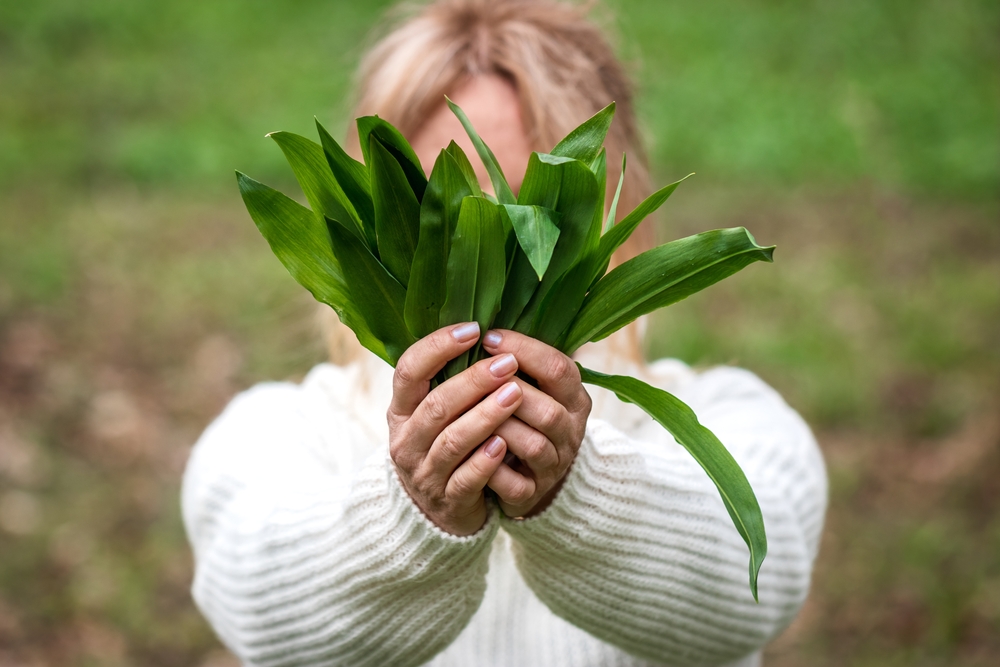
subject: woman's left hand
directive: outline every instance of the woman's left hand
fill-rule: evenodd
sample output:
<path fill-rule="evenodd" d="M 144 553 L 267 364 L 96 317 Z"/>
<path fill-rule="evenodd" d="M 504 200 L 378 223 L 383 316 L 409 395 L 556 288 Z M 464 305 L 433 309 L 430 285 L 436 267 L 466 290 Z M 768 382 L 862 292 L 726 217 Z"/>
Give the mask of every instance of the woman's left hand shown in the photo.
<path fill-rule="evenodd" d="M 555 496 L 579 449 L 592 405 L 590 397 L 584 389 L 578 367 L 568 356 L 550 346 L 517 332 L 506 330 L 490 330 L 482 339 L 483 348 L 492 355 L 511 353 L 518 361 L 519 369 L 538 383 L 538 389 L 518 378 L 524 396 L 520 408 L 494 432 L 508 442 L 508 450 L 520 459 L 520 464 L 502 464 L 487 483 L 498 496 L 501 509 L 510 517 L 531 516 L 544 510 Z"/>

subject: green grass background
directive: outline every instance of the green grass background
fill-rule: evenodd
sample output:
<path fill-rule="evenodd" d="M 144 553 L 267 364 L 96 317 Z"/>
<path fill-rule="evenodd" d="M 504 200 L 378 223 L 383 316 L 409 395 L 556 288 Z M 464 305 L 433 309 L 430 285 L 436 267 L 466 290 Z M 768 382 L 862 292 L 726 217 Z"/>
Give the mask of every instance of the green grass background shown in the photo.
<path fill-rule="evenodd" d="M 658 183 L 697 171 L 667 204 L 658 223 L 664 240 L 714 227 L 746 225 L 761 242 L 778 244 L 775 265 L 759 265 L 654 317 L 648 353 L 675 356 L 700 366 L 731 362 L 750 368 L 778 388 L 817 430 L 831 474 L 831 509 L 812 596 L 797 622 L 769 648 L 768 665 L 992 665 L 1000 653 L 1000 215 L 1000 5 L 976 0 L 702 1 L 616 0 L 599 11 L 639 83 L 641 116 Z M 189 446 L 233 392 L 264 379 L 298 378 L 324 355 L 308 295 L 294 284 L 257 234 L 236 193 L 233 168 L 297 192 L 279 150 L 262 136 L 278 128 L 310 134 L 313 114 L 330 127 L 346 127 L 352 71 L 386 2 L 45 0 L 0 3 L 0 665 L 232 665 L 189 600 L 191 564 L 178 513 L 178 484 Z"/>

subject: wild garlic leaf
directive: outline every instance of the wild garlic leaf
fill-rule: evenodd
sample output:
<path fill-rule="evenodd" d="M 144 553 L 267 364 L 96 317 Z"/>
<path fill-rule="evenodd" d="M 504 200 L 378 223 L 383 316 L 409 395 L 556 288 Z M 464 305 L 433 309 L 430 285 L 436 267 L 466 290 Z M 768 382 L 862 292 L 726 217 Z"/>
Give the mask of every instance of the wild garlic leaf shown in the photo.
<path fill-rule="evenodd" d="M 605 272 L 615 251 L 622 245 L 644 219 L 654 212 L 670 197 L 680 184 L 689 178 L 692 174 L 662 188 L 648 197 L 622 220 L 617 224 L 611 226 L 607 233 L 602 236 L 599 243 L 594 275 L 592 281 L 598 280 Z M 614 204 L 617 209 L 617 193 Z M 613 220 L 609 214 L 609 224 Z M 624 156 L 623 158 L 623 172 L 624 170 Z"/>
<path fill-rule="evenodd" d="M 772 261 L 773 247 L 760 247 L 744 227 L 706 232 L 665 244 L 641 254 L 625 262 L 600 279 L 588 294 L 571 326 L 562 349 L 569 355 L 585 343 L 603 338 L 648 312 L 685 298 L 729 276 L 755 261 Z"/>
<path fill-rule="evenodd" d="M 749 571 L 750 588 L 754 599 L 758 601 L 758 574 L 767 552 L 767 541 L 761 509 L 751 486 L 740 466 L 717 437 L 700 423 L 691 408 L 671 394 L 628 376 L 607 375 L 589 370 L 578 364 L 583 382 L 613 391 L 622 400 L 636 404 L 673 435 L 676 441 L 687 450 L 708 475 L 718 490 L 725 506 L 737 530 L 750 550 Z"/>
<path fill-rule="evenodd" d="M 408 285 L 412 263 L 419 235 L 420 205 L 409 187 L 403 170 L 397 161 L 376 136 L 372 136 L 370 140 L 371 178 L 379 259 L 404 288 Z"/>
<path fill-rule="evenodd" d="M 353 207 L 364 231 L 368 247 L 374 250 L 377 246 L 373 205 L 371 191 L 369 170 L 365 165 L 353 159 L 315 118 L 317 129 L 328 165 L 335 179 Z M 336 219 L 335 215 L 326 216 Z"/>
<path fill-rule="evenodd" d="M 237 171 L 238 186 L 247 209 L 260 232 L 278 258 L 295 280 L 309 291 L 317 300 L 330 306 L 336 311 L 340 319 L 354 331 L 364 346 L 386 361 L 390 358 L 380 340 L 374 336 L 352 302 L 352 295 L 342 270 L 332 251 L 325 221 L 320 221 L 314 213 L 281 193 Z"/>
<path fill-rule="evenodd" d="M 619 180 L 605 221 L 603 233 L 607 233 L 615 224 L 619 200 L 623 185 L 626 172 L 626 154 L 623 152 Z"/>
<path fill-rule="evenodd" d="M 324 151 L 321 146 L 302 136 L 287 132 L 273 132 L 268 135 L 282 150 L 303 192 L 321 222 L 324 216 L 336 220 L 363 239 L 366 238 L 362 223 L 353 205 L 329 169 Z"/>
<path fill-rule="evenodd" d="M 422 199 L 427 180 L 418 157 L 410 145 L 398 130 L 389 123 L 376 115 L 357 118 L 357 125 L 359 140 L 366 165 L 371 166 L 370 145 L 370 139 L 372 135 L 376 136 L 387 150 L 395 157 L 403 171 L 414 195 L 418 202 Z"/>
<path fill-rule="evenodd" d="M 547 269 L 560 234 L 558 223 L 559 215 L 556 211 L 539 206 L 505 205 L 504 209 L 518 240 L 539 280 L 543 277 Z"/>
<path fill-rule="evenodd" d="M 462 322 L 478 321 L 483 332 L 488 328 L 499 304 L 502 288 L 504 266 L 502 232 L 497 206 L 484 198 L 470 196 L 463 199 L 449 254 L 446 271 L 447 285 L 447 297 L 440 311 L 439 327 Z M 467 368 L 471 351 L 467 351 L 445 366 L 445 376 L 450 377 Z M 485 242 L 496 244 L 487 249 L 482 238 L 484 234 L 488 236 Z"/>
<path fill-rule="evenodd" d="M 357 237 L 349 233 L 338 222 L 326 220 L 333 251 L 351 291 L 354 307 L 374 336 L 384 344 L 389 363 L 394 366 L 404 351 L 415 341 L 406 328 L 404 318 L 405 289 L 388 271 Z"/>
<path fill-rule="evenodd" d="M 556 281 L 577 262 L 588 251 L 588 243 L 595 244 L 600 240 L 592 234 L 596 208 L 599 200 L 599 186 L 596 178 L 587 165 L 577 160 L 542 154 L 534 153 L 530 159 L 518 203 L 524 205 L 536 205 L 552 208 L 559 213 L 558 223 L 560 234 L 545 274 L 530 300 L 521 313 L 514 327 L 518 331 L 525 333 L 532 329 L 536 316 L 540 316 L 539 306 Z"/>
<path fill-rule="evenodd" d="M 460 121 L 473 144 L 488 173 L 495 192 L 496 199 L 501 204 L 513 204 L 517 202 L 508 184 L 497 159 L 491 150 L 483 141 L 463 110 L 446 97 L 447 105 Z"/>
<path fill-rule="evenodd" d="M 550 151 L 552 155 L 573 158 L 589 164 L 594 161 L 601 149 L 613 119 L 615 111 L 615 103 L 613 102 L 573 130 Z"/>
<path fill-rule="evenodd" d="M 483 192 L 480 185 L 474 169 L 467 155 L 453 139 L 445 150 L 455 161 L 466 180 L 473 195 L 478 196 L 483 196 Z"/>
<path fill-rule="evenodd" d="M 446 268 L 453 235 L 456 228 L 463 199 L 473 194 L 461 165 L 448 150 L 441 150 L 435 163 L 419 211 L 419 235 L 411 269 L 406 298 L 405 315 L 407 325 L 411 333 L 419 339 L 439 328 L 439 313 L 447 295 Z"/>

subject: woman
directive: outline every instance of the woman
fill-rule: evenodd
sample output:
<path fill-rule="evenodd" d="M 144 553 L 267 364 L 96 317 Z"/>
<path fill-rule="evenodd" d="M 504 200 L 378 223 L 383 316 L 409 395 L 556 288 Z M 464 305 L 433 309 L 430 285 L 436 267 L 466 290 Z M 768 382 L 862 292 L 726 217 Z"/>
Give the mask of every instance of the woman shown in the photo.
<path fill-rule="evenodd" d="M 248 665 L 759 665 L 761 647 L 790 623 L 806 596 L 825 511 L 826 479 L 822 459 L 808 428 L 774 391 L 745 371 L 725 367 L 698 374 L 676 360 L 642 364 L 634 329 L 580 351 L 579 359 L 596 370 L 631 374 L 675 393 L 718 435 L 741 464 L 758 496 L 768 529 L 769 553 L 760 574 L 760 605 L 747 591 L 747 552 L 709 478 L 669 435 L 638 409 L 593 388 L 588 396 L 571 361 L 556 350 L 511 331 L 481 332 L 474 323 L 444 328 L 411 346 L 395 370 L 352 345 L 341 328 L 332 335 L 343 365 L 322 364 L 300 384 L 264 384 L 240 395 L 206 431 L 193 452 L 184 478 L 183 513 L 196 558 L 195 600 L 224 642 Z M 362 65 L 358 115 L 377 112 L 406 134 L 428 169 L 437 151 L 453 138 L 474 154 L 441 100 L 446 93 L 462 105 L 493 149 L 515 190 L 531 150 L 547 150 L 571 128 L 613 99 L 619 106 L 608 144 L 610 166 L 627 150 L 631 159 L 624 211 L 630 210 L 647 189 L 627 81 L 601 34 L 572 5 L 524 0 L 438 0 L 377 43 Z M 444 363 L 479 341 L 492 356 L 430 392 L 428 381 Z M 515 378 L 518 368 L 537 380 L 537 389 Z M 649 243 L 635 236 L 629 254 Z"/>

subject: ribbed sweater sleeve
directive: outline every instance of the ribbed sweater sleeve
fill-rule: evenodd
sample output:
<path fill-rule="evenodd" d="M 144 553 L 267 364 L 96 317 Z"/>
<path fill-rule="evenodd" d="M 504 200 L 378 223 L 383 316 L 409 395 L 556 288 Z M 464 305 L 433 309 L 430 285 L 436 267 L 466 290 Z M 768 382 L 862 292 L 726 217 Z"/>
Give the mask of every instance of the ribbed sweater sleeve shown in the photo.
<path fill-rule="evenodd" d="M 679 386 L 666 387 L 690 404 L 702 422 L 720 438 L 744 469 L 762 508 L 769 547 L 759 578 L 759 604 L 755 603 L 748 588 L 748 549 L 736 531 L 713 484 L 695 461 L 653 422 L 629 435 L 603 420 L 591 418 L 580 452 L 559 494 L 542 514 L 526 520 L 501 520 L 511 537 L 518 568 L 531 589 L 552 611 L 591 634 L 634 655 L 653 662 L 674 665 L 719 665 L 759 650 L 794 618 L 807 594 L 826 507 L 826 473 L 821 456 L 809 428 L 779 396 L 751 373 L 722 367 L 699 375 L 692 374 Z"/>
<path fill-rule="evenodd" d="M 499 523 L 494 515 L 478 534 L 462 539 L 445 533 L 428 521 L 405 493 L 383 446 L 360 442 L 367 437 L 364 424 L 321 397 L 310 397 L 304 388 L 287 384 L 262 385 L 236 398 L 196 444 L 186 471 L 182 491 L 183 516 L 195 557 L 194 599 L 225 644 L 248 666 L 300 665 L 405 666 L 422 664 L 451 643 L 469 621 L 483 599 L 489 550 Z M 375 451 L 364 459 L 357 452 Z"/>

